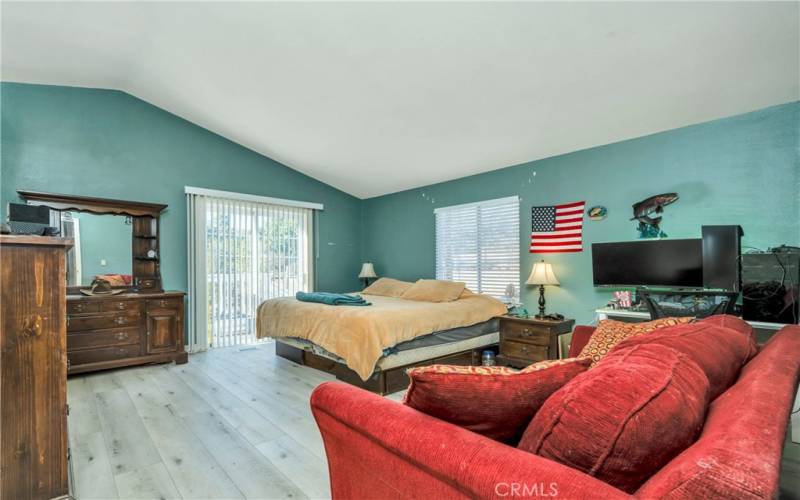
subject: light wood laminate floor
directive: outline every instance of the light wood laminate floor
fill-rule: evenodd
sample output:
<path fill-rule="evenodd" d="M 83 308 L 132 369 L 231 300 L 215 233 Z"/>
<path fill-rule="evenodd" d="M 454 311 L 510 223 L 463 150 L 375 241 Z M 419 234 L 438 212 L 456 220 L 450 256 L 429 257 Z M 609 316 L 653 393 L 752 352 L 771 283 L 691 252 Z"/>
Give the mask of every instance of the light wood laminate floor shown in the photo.
<path fill-rule="evenodd" d="M 217 349 L 192 355 L 188 364 L 179 366 L 172 364 L 130 368 L 71 377 L 68 381 L 69 433 L 73 469 L 72 486 L 77 499 L 218 499 L 329 498 L 329 480 L 322 441 L 308 405 L 311 391 L 319 384 L 334 377 L 275 356 L 273 343 L 254 346 Z M 800 498 L 800 445 L 787 441 L 782 478 L 782 498 Z M 398 401 L 402 392 L 387 396 Z"/>
<path fill-rule="evenodd" d="M 274 343 L 255 346 L 219 349 L 193 355 L 187 365 L 157 365 L 122 369 L 72 377 L 68 379 L 69 435 L 73 469 L 73 492 L 78 499 L 316 498 L 329 498 L 329 480 L 322 441 L 308 404 L 311 391 L 321 382 L 333 379 L 330 375 L 292 363 L 274 355 Z M 402 394 L 398 393 L 389 398 L 399 399 Z"/>

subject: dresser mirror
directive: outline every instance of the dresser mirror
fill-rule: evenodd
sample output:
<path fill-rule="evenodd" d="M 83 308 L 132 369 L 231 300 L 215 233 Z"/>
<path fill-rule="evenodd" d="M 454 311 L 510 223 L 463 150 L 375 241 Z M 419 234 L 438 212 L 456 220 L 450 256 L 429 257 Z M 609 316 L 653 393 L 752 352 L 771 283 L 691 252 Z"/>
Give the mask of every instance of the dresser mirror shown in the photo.
<path fill-rule="evenodd" d="M 61 230 L 61 236 L 75 239 L 75 246 L 67 255 L 67 291 L 72 295 L 90 286 L 96 276 L 105 279 L 116 289 L 122 288 L 129 292 L 145 292 L 150 293 L 162 291 L 159 244 L 160 237 L 159 218 L 166 205 L 150 203 L 19 190 L 17 194 L 29 204 L 51 208 L 51 225 Z"/>
<path fill-rule="evenodd" d="M 74 239 L 74 247 L 67 252 L 66 258 L 67 276 L 67 286 L 74 287 L 79 286 L 88 287 L 96 277 L 106 279 L 114 287 L 130 287 L 133 281 L 132 270 L 132 217 L 123 215 L 97 214 L 86 212 L 51 210 L 51 220 L 56 222 L 62 236 Z"/>

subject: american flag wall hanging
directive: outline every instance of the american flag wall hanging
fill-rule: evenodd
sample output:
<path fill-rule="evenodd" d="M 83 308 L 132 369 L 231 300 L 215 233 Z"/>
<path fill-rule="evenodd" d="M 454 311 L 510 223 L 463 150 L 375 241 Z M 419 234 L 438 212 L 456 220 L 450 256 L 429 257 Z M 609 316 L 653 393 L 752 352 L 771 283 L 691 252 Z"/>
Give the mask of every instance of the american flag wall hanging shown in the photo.
<path fill-rule="evenodd" d="M 530 253 L 549 253 L 582 252 L 582 230 L 585 201 L 571 203 L 552 206 L 532 207 L 531 211 L 532 217 L 532 225 Z"/>

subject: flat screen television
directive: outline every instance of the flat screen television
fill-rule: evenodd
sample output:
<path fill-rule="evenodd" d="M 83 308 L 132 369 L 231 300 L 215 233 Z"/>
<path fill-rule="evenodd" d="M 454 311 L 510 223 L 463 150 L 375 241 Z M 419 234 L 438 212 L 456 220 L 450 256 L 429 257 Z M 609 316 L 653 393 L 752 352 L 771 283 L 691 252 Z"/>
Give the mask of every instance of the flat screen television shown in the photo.
<path fill-rule="evenodd" d="M 703 288 L 703 270 L 702 239 L 671 239 L 659 240 L 592 244 L 593 281 L 595 286 L 637 286 Z"/>

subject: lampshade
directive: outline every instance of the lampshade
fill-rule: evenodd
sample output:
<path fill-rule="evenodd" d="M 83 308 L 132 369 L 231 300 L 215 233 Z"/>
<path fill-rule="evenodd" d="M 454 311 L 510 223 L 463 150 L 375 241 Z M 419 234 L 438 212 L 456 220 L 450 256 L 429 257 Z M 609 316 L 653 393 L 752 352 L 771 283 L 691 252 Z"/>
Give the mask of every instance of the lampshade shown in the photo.
<path fill-rule="evenodd" d="M 560 284 L 553 271 L 551 264 L 541 261 L 534 264 L 530 275 L 526 283 L 530 285 L 558 285 Z"/>
<path fill-rule="evenodd" d="M 360 278 L 373 278 L 377 277 L 372 263 L 367 262 L 362 264 L 361 270 L 358 276 Z"/>

